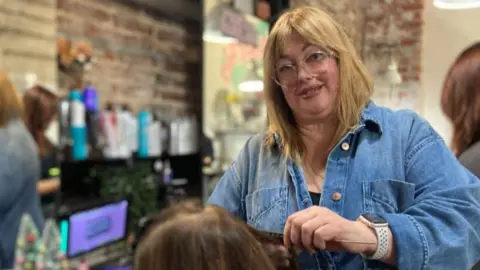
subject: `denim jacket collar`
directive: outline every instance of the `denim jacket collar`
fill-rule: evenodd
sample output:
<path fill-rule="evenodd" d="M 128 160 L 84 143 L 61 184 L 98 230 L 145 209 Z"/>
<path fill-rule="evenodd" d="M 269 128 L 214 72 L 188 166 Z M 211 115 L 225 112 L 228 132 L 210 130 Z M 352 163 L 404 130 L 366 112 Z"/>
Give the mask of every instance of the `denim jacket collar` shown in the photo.
<path fill-rule="evenodd" d="M 382 135 L 383 131 L 382 126 L 380 125 L 376 111 L 377 106 L 376 105 L 373 101 L 369 101 L 362 112 L 360 119 L 359 125 L 352 129 L 351 133 L 355 133 L 360 130 L 364 127 L 368 130 L 372 132 L 379 133 L 377 134 Z M 276 133 L 275 132 L 274 137 L 275 141 L 277 145 L 281 150 L 281 146 L 282 147 L 280 142 L 281 140 L 280 136 Z"/>

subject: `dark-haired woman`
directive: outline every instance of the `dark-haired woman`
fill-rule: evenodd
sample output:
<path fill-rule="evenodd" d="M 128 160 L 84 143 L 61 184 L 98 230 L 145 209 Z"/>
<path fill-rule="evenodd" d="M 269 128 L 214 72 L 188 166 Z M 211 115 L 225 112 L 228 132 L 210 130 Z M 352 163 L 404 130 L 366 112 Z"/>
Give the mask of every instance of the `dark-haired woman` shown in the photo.
<path fill-rule="evenodd" d="M 452 123 L 453 127 L 452 149 L 462 164 L 480 179 L 480 42 L 477 42 L 464 50 L 457 58 L 450 68 L 445 80 L 443 90 L 441 103 L 443 111 Z M 475 270 L 480 270 L 480 262 L 472 268 Z"/>
<path fill-rule="evenodd" d="M 480 42 L 477 42 L 464 50 L 457 58 L 451 67 L 447 75 L 444 83 L 441 103 L 443 111 L 453 125 L 453 136 L 451 144 L 452 149 L 463 165 L 478 177 L 480 177 Z"/>
<path fill-rule="evenodd" d="M 51 131 L 55 133 L 57 121 L 55 119 L 57 108 L 57 103 L 58 99 L 56 95 L 50 91 L 40 86 L 34 86 L 26 91 L 24 95 L 24 100 L 27 126 L 35 141 L 39 150 L 41 162 L 41 178 L 37 185 L 37 189 L 41 196 L 42 205 L 46 206 L 54 202 L 55 194 L 59 188 L 60 182 L 58 177 L 60 172 L 57 167 L 57 163 L 54 139 L 58 134 L 53 134 L 53 136 L 48 136 Z"/>

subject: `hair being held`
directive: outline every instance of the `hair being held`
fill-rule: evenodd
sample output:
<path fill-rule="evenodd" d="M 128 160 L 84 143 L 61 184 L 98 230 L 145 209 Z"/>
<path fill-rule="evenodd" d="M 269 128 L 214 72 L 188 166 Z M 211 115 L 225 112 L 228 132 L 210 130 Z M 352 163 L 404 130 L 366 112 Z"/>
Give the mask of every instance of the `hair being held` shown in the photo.
<path fill-rule="evenodd" d="M 254 270 L 297 269 L 296 264 L 288 262 L 288 254 L 284 248 L 280 248 L 279 240 L 254 230 L 222 208 L 215 206 L 207 206 L 203 207 L 200 201 L 187 201 L 164 210 L 155 217 L 150 228 L 145 237 L 141 242 L 135 256 L 135 269 L 148 270 L 226 270 Z"/>

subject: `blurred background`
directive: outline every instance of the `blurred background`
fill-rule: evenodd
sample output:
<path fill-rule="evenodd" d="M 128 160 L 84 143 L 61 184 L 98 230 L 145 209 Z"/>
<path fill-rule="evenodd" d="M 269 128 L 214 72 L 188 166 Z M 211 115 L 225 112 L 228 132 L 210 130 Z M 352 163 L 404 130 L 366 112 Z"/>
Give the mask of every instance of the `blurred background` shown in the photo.
<path fill-rule="evenodd" d="M 416 0 L 229 0 L 55 0 L 0 0 L 0 67 L 7 72 L 20 94 L 38 87 L 58 97 L 53 123 L 46 132 L 53 145 L 55 161 L 48 169 L 52 177 L 58 178 L 58 188 L 47 196 L 55 197 L 42 205 L 44 214 L 57 226 L 63 242 L 68 242 L 72 217 L 88 210 L 128 201 L 128 219 L 121 235 L 87 247 L 76 253 L 65 245 L 61 248 L 68 258 L 79 260 L 80 253 L 102 261 L 94 251 L 128 239 L 130 244 L 141 229 L 141 221 L 162 207 L 190 197 L 206 199 L 220 177 L 236 156 L 248 138 L 266 128 L 266 112 L 263 97 L 263 50 L 271 23 L 284 9 L 307 5 L 319 7 L 334 16 L 346 29 L 375 80 L 374 102 L 395 109 L 411 109 L 425 117 L 448 143 L 451 138 L 451 128 L 440 107 L 442 85 L 449 66 L 463 49 L 479 39 L 480 1 Z"/>

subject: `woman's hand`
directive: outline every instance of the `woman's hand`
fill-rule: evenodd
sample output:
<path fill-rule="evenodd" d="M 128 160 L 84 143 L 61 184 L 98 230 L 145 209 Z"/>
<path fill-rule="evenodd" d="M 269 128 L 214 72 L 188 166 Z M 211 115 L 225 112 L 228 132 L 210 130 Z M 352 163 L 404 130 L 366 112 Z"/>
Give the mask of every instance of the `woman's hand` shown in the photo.
<path fill-rule="evenodd" d="M 377 246 L 377 237 L 375 231 L 359 221 L 351 221 L 344 218 L 326 208 L 317 206 L 313 206 L 306 209 L 295 213 L 288 217 L 284 232 L 284 244 L 288 247 L 291 245 L 305 249 L 312 254 L 316 250 L 343 251 L 351 253 L 363 253 L 371 256 L 376 250 Z"/>

